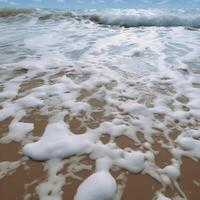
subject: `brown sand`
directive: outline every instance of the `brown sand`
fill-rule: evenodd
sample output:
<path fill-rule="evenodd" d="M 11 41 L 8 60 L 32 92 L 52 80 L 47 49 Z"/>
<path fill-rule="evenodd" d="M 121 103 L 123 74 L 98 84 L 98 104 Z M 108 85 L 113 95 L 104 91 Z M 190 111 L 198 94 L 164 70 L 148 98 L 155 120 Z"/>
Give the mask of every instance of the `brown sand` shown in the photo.
<path fill-rule="evenodd" d="M 28 91 L 30 89 L 35 88 L 42 85 L 44 82 L 43 80 L 38 78 L 39 79 L 25 80 L 20 86 L 20 88 L 18 92 L 20 93 Z"/>
<path fill-rule="evenodd" d="M 8 200 L 17 199 L 22 199 L 26 193 L 31 193 L 30 199 L 34 200 L 38 198 L 35 193 L 34 190 L 38 183 L 46 178 L 46 174 L 43 170 L 43 163 L 30 160 L 28 160 L 25 165 L 28 166 L 28 169 L 24 166 L 19 167 L 12 175 L 8 175 L 0 181 L 0 192 L 2 199 Z M 126 186 L 121 200 L 143 200 L 152 199 L 156 191 L 160 189 L 161 185 L 151 177 L 147 175 L 137 174 L 127 174 Z M 181 187 L 185 193 L 189 200 L 199 200 L 200 192 L 200 187 L 195 183 L 200 181 L 200 163 L 192 160 L 188 158 L 183 158 L 183 162 L 181 170 L 181 177 L 179 181 Z M 66 180 L 66 184 L 63 188 L 63 199 L 72 200 L 76 192 L 77 188 L 85 178 L 92 174 L 92 171 L 85 170 L 76 174 L 82 178 L 82 180 L 79 180 L 70 178 Z M 15 161 L 23 157 L 19 153 L 21 146 L 20 144 L 14 142 L 7 144 L 0 144 L 0 161 Z M 21 121 L 34 123 L 36 126 L 36 135 L 41 135 L 47 123 L 46 117 L 42 118 L 38 116 L 36 111 L 32 112 Z M 156 162 L 158 166 L 163 167 L 170 163 L 171 156 L 169 152 L 158 145 L 155 149 L 160 151 L 156 157 Z M 116 142 L 119 147 L 124 148 L 126 147 L 137 148 L 129 138 L 123 136 L 116 139 Z M 167 189 L 166 194 L 172 197 L 179 192 L 174 189 Z M 8 125 L 10 120 L 5 120 L 0 128 L 1 132 L 7 131 L 6 123 Z M 35 184 L 32 185 L 25 189 L 25 184 L 33 182 L 33 181 L 37 180 Z M 109 141 L 109 137 L 105 135 L 102 140 L 106 143 Z M 76 127 L 75 121 L 72 128 Z M 94 167 L 94 161 L 93 163 L 93 169 Z M 114 174 L 116 177 L 118 176 Z"/>
<path fill-rule="evenodd" d="M 34 125 L 33 135 L 36 136 L 42 136 L 43 133 L 47 124 L 48 124 L 48 116 L 43 115 L 39 114 L 39 110 L 32 110 L 28 112 L 26 116 L 21 119 L 21 122 L 29 123 L 33 123 Z"/>
<path fill-rule="evenodd" d="M 27 170 L 25 166 L 20 166 L 13 174 L 9 175 L 7 175 L 5 179 L 0 180 L 0 189 L 1 199 L 6 200 L 12 200 L 14 199 L 19 200 L 23 199 L 26 194 L 30 193 L 31 195 L 31 199 L 38 199 L 38 198 L 35 193 L 35 187 L 37 186 L 38 182 L 42 182 L 45 179 L 46 175 L 44 171 L 43 170 L 42 163 L 33 161 L 31 160 L 26 161 Z M 34 181 L 35 181 L 37 180 L 36 184 L 34 184 L 25 189 L 25 184 L 29 184 Z"/>
<path fill-rule="evenodd" d="M 47 175 L 43 168 L 44 162 L 38 162 L 28 159 L 24 164 L 19 167 L 11 174 L 0 180 L 0 194 L 2 200 L 14 200 L 12 199 L 20 200 L 24 198 L 25 194 L 30 194 L 28 200 L 37 200 L 38 198 L 35 191 L 35 187 L 41 182 L 47 178 Z M 162 188 L 161 184 L 148 175 L 127 173 L 122 170 L 116 171 L 111 170 L 111 172 L 116 178 L 121 174 L 125 174 L 124 184 L 125 182 L 125 187 L 121 200 L 152 200 L 156 192 Z M 200 162 L 196 162 L 188 158 L 182 158 L 181 176 L 179 182 L 180 186 L 183 190 L 189 200 L 200 200 L 200 186 L 197 184 L 200 183 Z M 91 106 L 97 110 L 92 113 L 92 118 L 85 120 L 85 124 L 81 124 L 80 116 L 71 118 L 68 116 L 65 117 L 65 122 L 69 124 L 71 131 L 76 134 L 81 134 L 85 132 L 87 127 L 94 128 L 98 127 L 104 119 L 105 121 L 103 109 L 105 102 L 97 99 L 90 99 L 89 102 Z M 82 161 L 93 166 L 91 170 L 84 170 L 75 174 L 81 178 L 81 180 L 71 178 L 66 178 L 66 182 L 63 188 L 63 199 L 73 200 L 75 194 L 78 187 L 84 179 L 93 173 L 95 167 L 94 162 L 88 158 Z M 25 122 L 29 122 L 34 124 L 33 136 L 41 136 L 48 122 L 48 116 L 41 115 L 38 110 L 28 110 L 26 116 L 20 121 Z M 0 144 L 0 162 L 7 161 L 15 161 L 21 159 L 23 155 L 20 154 L 21 144 L 13 142 L 6 144 Z M 153 147 L 154 151 L 158 151 L 155 162 L 160 167 L 164 167 L 169 164 L 172 157 L 170 153 L 165 149 L 161 148 L 160 144 L 156 143 Z M 125 136 L 117 137 L 115 141 L 120 148 L 124 148 L 128 147 L 134 149 L 138 149 L 142 150 L 142 146 L 134 144 L 132 140 Z M 22 84 L 21 88 L 21 92 L 24 92 L 43 83 L 42 80 L 37 78 L 36 80 L 27 81 Z M 2 136 L 8 132 L 8 127 L 13 118 L 8 118 L 0 123 L 0 135 Z M 172 197 L 180 193 L 174 188 L 168 188 L 164 193 L 170 197 Z M 101 137 L 101 141 L 105 144 L 109 142 L 110 138 L 106 133 Z M 78 100 L 82 100 L 93 92 L 89 92 L 81 95 Z M 170 137 L 175 138 L 179 133 L 175 128 Z M 142 143 L 145 140 L 142 134 L 138 132 L 138 137 Z M 67 167 L 66 165 L 60 173 L 65 174 Z M 182 97 L 178 100 L 185 102 L 188 100 Z M 117 180 L 118 184 L 120 184 L 122 180 Z M 158 118 L 162 119 L 159 115 Z"/>
<path fill-rule="evenodd" d="M 183 158 L 182 160 L 181 175 L 180 180 L 181 186 L 183 190 L 187 195 L 188 199 L 193 200 L 199 200 L 200 198 L 200 184 L 199 186 L 195 184 L 195 181 L 199 183 L 200 183 L 200 163 L 198 162 L 196 162 L 188 158 Z"/>

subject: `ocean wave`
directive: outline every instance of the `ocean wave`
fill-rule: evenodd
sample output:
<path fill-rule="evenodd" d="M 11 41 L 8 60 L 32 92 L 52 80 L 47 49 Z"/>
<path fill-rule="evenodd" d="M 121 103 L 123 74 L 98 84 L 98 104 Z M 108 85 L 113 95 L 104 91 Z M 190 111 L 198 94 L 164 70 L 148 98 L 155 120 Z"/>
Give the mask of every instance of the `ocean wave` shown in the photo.
<path fill-rule="evenodd" d="M 3 8 L 5 9 L 0 9 L 0 18 L 2 19 L 6 19 L 12 17 L 12 19 L 13 21 L 18 20 L 16 21 L 21 20 L 26 17 L 30 18 L 28 19 L 34 18 L 38 19 L 40 21 L 59 20 L 65 20 L 70 18 L 77 19 L 81 18 L 82 19 L 85 17 L 81 16 L 80 16 L 71 11 L 54 10 L 44 9 L 28 9 L 10 8 Z M 17 17 L 20 16 L 20 18 Z"/>
<path fill-rule="evenodd" d="M 94 23 L 102 25 L 114 26 L 125 27 L 147 27 L 151 26 L 160 27 L 177 27 L 179 26 L 195 28 L 200 28 L 200 10 L 192 10 L 188 12 L 184 10 L 180 11 L 173 11 L 167 10 L 169 11 L 157 10 L 135 10 L 133 9 L 129 10 L 123 9 L 125 10 L 106 10 L 102 11 L 94 10 L 60 10 L 38 9 L 0 9 L 0 17 L 6 18 L 7 17 L 14 17 L 20 15 L 25 15 L 31 17 L 36 17 L 39 21 L 58 20 L 67 20 L 72 19 L 79 20 L 83 21 L 88 20 Z"/>
<path fill-rule="evenodd" d="M 31 9 L 23 9 L 9 8 L 3 8 L 5 9 L 0 9 L 0 17 L 5 17 L 16 16 L 20 14 L 29 14 L 33 12 L 33 10 Z"/>
<path fill-rule="evenodd" d="M 146 27 L 150 26 L 163 27 L 173 27 L 182 26 L 187 27 L 200 28 L 200 15 L 194 15 L 196 16 L 189 15 L 189 16 L 169 14 L 154 14 L 156 15 L 146 14 L 120 15 L 109 14 L 101 15 L 94 14 L 92 15 L 88 15 L 88 18 L 92 21 L 99 24 L 116 26 L 125 27 L 141 27 L 139 26 Z"/>
<path fill-rule="evenodd" d="M 77 16 L 75 13 L 68 11 L 64 12 L 57 12 L 42 14 L 43 15 L 39 16 L 39 20 L 47 20 L 54 19 L 58 20 L 59 19 L 72 18 L 76 18 Z"/>
<path fill-rule="evenodd" d="M 200 28 L 200 14 L 193 15 L 191 14 L 184 14 L 180 15 L 178 12 L 178 14 L 170 13 L 158 13 L 154 14 L 143 11 L 138 13 L 130 14 L 123 13 L 113 14 L 110 11 L 109 13 L 103 12 L 94 12 L 90 13 L 89 11 L 85 13 L 77 12 L 65 11 L 67 12 L 56 12 L 44 14 L 38 18 L 40 19 L 38 20 L 60 19 L 67 19 L 72 18 L 78 20 L 89 20 L 97 24 L 114 26 L 125 27 L 147 27 L 151 26 L 160 27 L 175 27 L 179 26 L 195 28 Z"/>

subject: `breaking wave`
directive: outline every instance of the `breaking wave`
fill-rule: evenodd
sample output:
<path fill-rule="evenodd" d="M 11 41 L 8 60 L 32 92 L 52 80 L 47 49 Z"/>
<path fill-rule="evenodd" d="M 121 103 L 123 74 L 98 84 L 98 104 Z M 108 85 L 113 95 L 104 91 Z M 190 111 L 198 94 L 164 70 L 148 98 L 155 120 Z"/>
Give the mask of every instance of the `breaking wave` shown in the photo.
<path fill-rule="evenodd" d="M 179 11 L 173 12 L 175 11 L 139 10 L 113 10 L 106 11 L 88 10 L 67 10 L 69 11 L 63 10 L 58 10 L 36 9 L 0 9 L 0 17 L 8 17 L 20 15 L 24 15 L 33 16 L 38 18 L 38 20 L 46 21 L 49 20 L 67 20 L 71 19 L 80 20 L 88 20 L 97 24 L 114 26 L 125 27 L 147 27 L 151 26 L 162 27 L 176 27 L 181 26 L 185 27 L 200 28 L 200 10 L 183 11 Z"/>
<path fill-rule="evenodd" d="M 118 26 L 129 27 L 152 26 L 161 27 L 185 26 L 189 27 L 200 28 L 200 14 L 198 15 L 185 15 L 165 14 L 154 14 L 138 13 L 136 14 L 120 14 L 114 15 L 116 14 L 110 14 L 96 15 L 96 14 L 88 16 L 89 19 L 94 22 L 100 24 Z"/>

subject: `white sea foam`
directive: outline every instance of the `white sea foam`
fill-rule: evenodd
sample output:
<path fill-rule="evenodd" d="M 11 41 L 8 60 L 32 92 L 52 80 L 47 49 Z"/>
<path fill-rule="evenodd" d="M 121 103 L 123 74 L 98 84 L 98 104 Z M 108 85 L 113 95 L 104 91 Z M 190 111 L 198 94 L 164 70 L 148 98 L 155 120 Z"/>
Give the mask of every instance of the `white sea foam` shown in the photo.
<path fill-rule="evenodd" d="M 86 199 L 91 200 L 95 199 L 99 200 L 104 199 L 113 199 L 116 192 L 117 187 L 116 184 L 115 179 L 111 176 L 109 172 L 103 171 L 99 171 L 88 177 L 79 187 L 77 191 L 77 193 L 75 197 L 75 200 L 82 200 Z"/>
<path fill-rule="evenodd" d="M 158 192 L 160 193 L 157 193 L 157 200 L 170 200 L 170 198 L 165 197 L 162 193 Z"/>
<path fill-rule="evenodd" d="M 89 148 L 90 143 L 86 140 L 84 140 L 80 137 L 75 135 L 71 135 L 69 131 L 64 123 L 60 122 L 61 123 L 57 123 L 49 124 L 46 129 L 43 135 L 38 142 L 31 144 L 29 144 L 25 145 L 24 149 L 24 153 L 34 159 L 39 160 L 44 160 L 52 158 L 62 158 L 74 155 L 79 155 L 85 152 L 87 148 Z"/>

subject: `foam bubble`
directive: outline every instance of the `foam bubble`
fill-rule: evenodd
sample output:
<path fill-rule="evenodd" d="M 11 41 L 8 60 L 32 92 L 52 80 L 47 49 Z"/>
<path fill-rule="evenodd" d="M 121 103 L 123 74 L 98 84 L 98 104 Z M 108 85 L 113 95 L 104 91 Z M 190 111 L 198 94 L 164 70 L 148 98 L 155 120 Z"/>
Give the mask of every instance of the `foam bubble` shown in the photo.
<path fill-rule="evenodd" d="M 117 187 L 115 180 L 110 174 L 109 172 L 105 171 L 98 171 L 90 176 L 86 179 L 84 181 L 79 187 L 75 196 L 75 200 L 82 200 L 86 199 L 91 200 L 112 199 L 116 193 Z"/>

